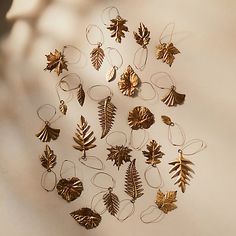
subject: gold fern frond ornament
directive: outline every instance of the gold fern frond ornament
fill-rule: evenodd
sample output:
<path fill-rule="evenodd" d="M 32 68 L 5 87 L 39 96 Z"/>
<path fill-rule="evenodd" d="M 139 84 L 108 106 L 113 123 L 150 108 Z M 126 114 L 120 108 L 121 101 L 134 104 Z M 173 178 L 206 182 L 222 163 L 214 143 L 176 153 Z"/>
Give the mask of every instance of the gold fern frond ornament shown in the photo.
<path fill-rule="evenodd" d="M 138 34 L 137 32 L 133 32 L 134 36 L 135 39 L 137 43 L 143 47 L 145 49 L 149 43 L 150 39 L 150 32 L 146 26 L 142 23 L 140 23 L 140 25 L 138 29 Z"/>
<path fill-rule="evenodd" d="M 94 143 L 96 139 L 93 135 L 94 133 L 93 131 L 89 131 L 90 127 L 87 122 L 83 116 L 81 116 L 80 120 L 80 124 L 78 124 L 77 132 L 75 133 L 76 137 L 73 137 L 73 138 L 76 143 L 76 145 L 73 145 L 74 148 L 82 152 L 82 155 L 83 159 L 86 159 L 86 151 L 95 147 L 96 147 L 96 143 L 95 145 Z"/>
<path fill-rule="evenodd" d="M 154 166 L 155 166 L 161 162 L 160 159 L 161 157 L 162 159 L 163 155 L 165 155 L 164 153 L 160 151 L 161 146 L 159 145 L 158 144 L 155 140 L 151 140 L 149 144 L 146 145 L 147 149 L 147 151 L 142 151 L 143 155 L 147 158 L 146 161 L 146 163 L 151 165 Z"/>
<path fill-rule="evenodd" d="M 105 55 L 103 49 L 100 47 L 103 45 L 99 44 L 98 45 L 98 46 L 92 50 L 92 52 L 90 54 L 91 61 L 93 66 L 96 70 L 99 70 L 103 62 Z"/>
<path fill-rule="evenodd" d="M 125 183 L 125 193 L 131 197 L 132 198 L 131 200 L 133 203 L 136 199 L 141 197 L 144 193 L 143 194 L 144 189 L 142 187 L 142 183 L 137 170 L 135 164 L 136 159 L 134 159 L 129 165 L 127 171 L 126 170 Z"/>
<path fill-rule="evenodd" d="M 100 124 L 102 128 L 102 132 L 101 139 L 105 137 L 108 133 L 112 127 L 115 117 L 116 113 L 116 109 L 115 105 L 112 104 L 111 100 L 111 96 L 109 96 L 105 98 L 98 102 L 99 106 L 98 107 L 98 113 Z"/>
<path fill-rule="evenodd" d="M 177 92 L 176 91 L 176 87 L 174 86 L 172 86 L 168 94 L 161 99 L 161 101 L 167 105 L 167 106 L 172 107 L 170 106 L 175 106 L 183 104 L 185 100 L 185 94 L 181 94 Z"/>
<path fill-rule="evenodd" d="M 58 138 L 60 131 L 60 129 L 51 128 L 50 125 L 51 124 L 47 121 L 45 121 L 45 125 L 42 130 L 38 133 L 36 134 L 36 138 L 37 137 L 43 142 L 50 142 L 52 140 L 56 140 Z"/>
<path fill-rule="evenodd" d="M 80 84 L 78 88 L 77 95 L 77 99 L 80 105 L 83 106 L 85 99 L 85 94 L 82 84 Z"/>
<path fill-rule="evenodd" d="M 107 194 L 106 192 L 103 196 L 104 206 L 105 204 L 106 208 L 110 214 L 114 216 L 118 213 L 119 209 L 119 204 L 120 202 L 118 196 L 112 192 L 114 190 L 111 188 L 109 188 Z"/>
<path fill-rule="evenodd" d="M 47 145 L 46 146 L 44 153 L 45 154 L 42 154 L 40 158 L 41 164 L 45 169 L 47 169 L 48 172 L 50 172 L 52 168 L 56 165 L 56 155 L 55 155 L 53 150 Z"/>
<path fill-rule="evenodd" d="M 188 166 L 190 165 L 194 165 L 191 161 L 185 158 L 184 157 L 182 152 L 180 150 L 179 154 L 180 152 L 179 158 L 178 156 L 177 160 L 170 162 L 169 164 L 174 166 L 170 169 L 169 173 L 173 173 L 172 177 L 170 178 L 174 178 L 177 177 L 175 184 L 179 184 L 177 185 L 182 189 L 180 190 L 184 193 L 186 189 L 186 185 L 189 184 L 190 178 L 192 178 L 191 171 L 194 175 L 194 171 Z"/>

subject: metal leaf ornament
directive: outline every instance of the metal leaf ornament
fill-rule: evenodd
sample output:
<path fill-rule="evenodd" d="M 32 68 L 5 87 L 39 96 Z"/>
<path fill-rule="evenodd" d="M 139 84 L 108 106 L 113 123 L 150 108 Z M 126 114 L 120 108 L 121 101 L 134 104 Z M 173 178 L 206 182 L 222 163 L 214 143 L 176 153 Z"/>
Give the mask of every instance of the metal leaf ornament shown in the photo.
<path fill-rule="evenodd" d="M 63 179 L 65 178 L 60 179 L 56 186 L 58 194 L 65 200 L 68 202 L 70 202 L 78 198 L 81 194 L 83 190 L 83 185 L 79 178 L 75 177 L 73 177 L 69 179 Z"/>
<path fill-rule="evenodd" d="M 129 126 L 134 130 L 143 129 L 148 129 L 153 123 L 154 125 L 155 120 L 154 116 L 148 108 L 140 106 L 138 106 L 133 109 L 133 110 L 129 112 L 128 121 Z"/>
<path fill-rule="evenodd" d="M 156 58 L 158 59 L 162 59 L 162 62 L 168 64 L 170 66 L 171 66 L 175 58 L 174 54 L 175 55 L 181 52 L 172 44 L 174 43 L 160 43 L 156 48 Z"/>
<path fill-rule="evenodd" d="M 142 23 L 140 23 L 140 25 L 138 29 L 138 34 L 137 32 L 133 32 L 134 36 L 135 39 L 137 43 L 143 47 L 145 49 L 149 43 L 150 39 L 150 32 L 146 26 Z"/>
<path fill-rule="evenodd" d="M 126 170 L 125 183 L 125 193 L 129 195 L 132 199 L 130 200 L 133 202 L 138 198 L 140 198 L 144 193 L 143 194 L 144 189 L 142 187 L 142 183 L 136 168 L 135 163 L 136 159 L 134 159 L 129 165 L 127 171 Z"/>
<path fill-rule="evenodd" d="M 119 209 L 119 204 L 120 202 L 118 196 L 112 192 L 112 188 L 109 188 L 109 190 L 105 195 L 104 193 L 103 199 L 104 203 L 106 207 L 106 208 L 110 214 L 114 216 L 118 213 Z"/>
<path fill-rule="evenodd" d="M 168 164 L 173 165 L 173 166 L 169 172 L 169 173 L 173 173 L 172 177 L 170 178 L 174 178 L 177 177 L 175 184 L 179 184 L 177 185 L 182 189 L 180 190 L 184 193 L 186 189 L 186 185 L 189 184 L 190 178 L 192 178 L 192 176 L 190 172 L 194 173 L 194 171 L 188 166 L 190 165 L 194 165 L 191 161 L 185 158 L 184 157 L 181 151 L 180 154 L 177 160 L 171 162 Z"/>
<path fill-rule="evenodd" d="M 119 88 L 122 93 L 126 96 L 128 96 L 132 97 L 136 95 L 138 90 L 139 82 L 139 78 L 137 74 L 134 71 L 130 65 L 129 65 L 126 70 L 121 76 L 120 81 L 118 83 Z"/>
<path fill-rule="evenodd" d="M 171 107 L 171 106 L 175 106 L 183 104 L 185 100 L 185 94 L 181 94 L 177 92 L 176 91 L 176 87 L 174 86 L 172 86 L 169 93 L 160 100 L 168 106 Z"/>
<path fill-rule="evenodd" d="M 40 160 L 43 167 L 47 169 L 48 172 L 50 172 L 52 168 L 56 165 L 56 155 L 55 155 L 53 150 L 52 150 L 47 144 L 44 152 L 45 153 L 41 155 Z"/>
<path fill-rule="evenodd" d="M 147 151 L 142 151 L 143 155 L 147 158 L 146 161 L 147 164 L 152 164 L 150 165 L 155 166 L 161 162 L 160 159 L 161 157 L 162 159 L 163 155 L 165 155 L 164 153 L 160 151 L 161 146 L 159 145 L 158 144 L 155 140 L 151 140 L 149 144 L 146 145 L 147 149 Z"/>
<path fill-rule="evenodd" d="M 122 145 L 120 146 L 116 145 L 106 149 L 111 152 L 108 155 L 107 160 L 115 161 L 113 165 L 116 165 L 118 168 L 119 171 L 120 166 L 124 163 L 132 161 L 130 159 L 131 157 L 130 152 L 133 151 L 129 148 Z"/>
<path fill-rule="evenodd" d="M 70 214 L 79 224 L 87 229 L 91 229 L 95 228 L 100 224 L 102 217 L 100 215 L 89 208 L 85 207 L 78 210 L 70 213 Z"/>
<path fill-rule="evenodd" d="M 110 82 L 116 78 L 116 73 L 117 67 L 116 66 L 112 66 L 107 72 L 106 75 L 106 79 L 109 83 Z"/>
<path fill-rule="evenodd" d="M 50 142 L 52 140 L 56 140 L 58 138 L 60 131 L 60 129 L 51 128 L 50 125 L 50 123 L 46 121 L 45 124 L 44 128 L 38 133 L 36 134 L 36 138 L 37 137 L 43 142 Z"/>
<path fill-rule="evenodd" d="M 99 70 L 103 62 L 103 60 L 105 56 L 103 49 L 101 48 L 101 44 L 100 44 L 95 48 L 94 48 L 90 54 L 90 56 L 92 64 L 96 70 Z"/>
<path fill-rule="evenodd" d="M 73 147 L 78 150 L 82 152 L 82 156 L 85 160 L 86 158 L 86 151 L 95 147 L 96 147 L 96 143 L 95 145 L 94 143 L 96 139 L 97 138 L 93 137 L 94 132 L 93 131 L 89 131 L 90 127 L 87 122 L 83 116 L 81 116 L 80 123 L 81 124 L 78 124 L 77 132 L 75 133 L 76 137 L 73 137 L 73 138 L 77 145 L 74 145 Z"/>
<path fill-rule="evenodd" d="M 68 107 L 67 106 L 64 101 L 65 100 L 60 100 L 59 110 L 60 110 L 63 115 L 66 115 Z"/>
<path fill-rule="evenodd" d="M 174 203 L 178 200 L 176 200 L 177 191 L 168 191 L 165 195 L 160 189 L 157 193 L 156 200 L 155 202 L 159 209 L 165 213 L 166 214 L 171 211 L 172 211 L 177 208 L 176 204 Z"/>
<path fill-rule="evenodd" d="M 116 109 L 115 105 L 113 105 L 111 101 L 111 97 L 109 95 L 108 97 L 100 101 L 99 100 L 98 112 L 100 124 L 102 128 L 102 133 L 101 138 L 104 138 L 108 133 L 112 127 L 115 117 L 116 113 Z"/>
<path fill-rule="evenodd" d="M 68 71 L 67 60 L 66 62 L 64 54 L 56 49 L 54 53 L 50 52 L 50 54 L 46 55 L 45 55 L 47 59 L 48 62 L 46 68 L 43 70 L 49 70 L 51 72 L 52 70 L 55 71 L 58 76 L 62 73 L 63 69 L 67 71 Z"/>
<path fill-rule="evenodd" d="M 111 19 L 111 23 L 109 27 L 107 27 L 111 32 L 111 37 L 114 37 L 116 42 L 121 43 L 122 37 L 125 38 L 125 36 L 124 32 L 128 32 L 128 27 L 125 25 L 127 21 L 126 19 L 120 18 L 122 17 L 118 15 L 115 19 Z"/>
<path fill-rule="evenodd" d="M 167 124 L 165 125 L 173 126 L 174 124 L 171 119 L 170 117 L 164 115 L 162 116 L 161 116 L 163 123 Z"/>
<path fill-rule="evenodd" d="M 85 94 L 82 84 L 80 84 L 78 88 L 77 97 L 77 99 L 80 105 L 83 106 L 85 99 Z"/>

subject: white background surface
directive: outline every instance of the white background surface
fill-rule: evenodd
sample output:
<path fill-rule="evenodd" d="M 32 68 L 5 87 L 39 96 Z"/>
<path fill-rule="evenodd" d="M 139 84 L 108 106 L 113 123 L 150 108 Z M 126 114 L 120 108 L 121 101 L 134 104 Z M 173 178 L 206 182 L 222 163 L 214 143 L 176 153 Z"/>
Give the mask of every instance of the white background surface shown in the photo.
<path fill-rule="evenodd" d="M 236 2 L 232 0 L 219 1 L 215 0 L 169 1 L 152 0 L 144 1 L 137 0 L 119 1 L 75 1 L 71 0 L 45 1 L 36 0 L 32 1 L 17 0 L 8 14 L 8 18 L 12 25 L 11 31 L 1 41 L 1 86 L 0 101 L 1 122 L 0 151 L 1 155 L 0 174 L 0 215 L 1 235 L 15 235 L 19 236 L 40 235 L 48 236 L 77 235 L 115 235 L 136 235 L 195 236 L 218 236 L 223 235 L 232 236 L 236 234 L 235 217 L 235 179 L 236 175 L 235 142 L 235 90 L 236 86 L 235 77 Z M 42 71 L 46 63 L 45 54 L 66 44 L 76 45 L 88 56 L 92 48 L 85 39 L 85 28 L 89 23 L 97 24 L 102 28 L 105 38 L 105 46 L 117 47 L 124 57 L 124 63 L 118 74 L 119 75 L 124 71 L 128 64 L 132 64 L 134 52 L 137 48 L 131 32 L 137 29 L 139 22 L 144 22 L 151 31 L 151 41 L 149 47 L 149 58 L 147 67 L 142 73 L 138 72 L 142 81 L 147 81 L 152 74 L 158 71 L 167 71 L 175 78 L 178 91 L 186 93 L 185 105 L 170 109 L 160 102 L 148 103 L 137 98 L 133 99 L 124 97 L 117 88 L 117 81 L 109 84 L 115 94 L 113 101 L 118 108 L 116 121 L 112 130 L 121 130 L 128 133 L 127 114 L 135 105 L 147 105 L 155 115 L 156 122 L 149 131 L 151 137 L 156 139 L 162 145 L 165 155 L 160 167 L 165 183 L 164 191 L 177 189 L 168 173 L 168 162 L 177 157 L 176 149 L 169 144 L 167 138 L 167 129 L 161 122 L 160 116 L 164 114 L 169 115 L 184 128 L 188 139 L 200 138 L 206 141 L 208 148 L 190 159 L 194 162 L 195 175 L 184 194 L 178 191 L 178 209 L 170 213 L 158 224 L 143 224 L 139 219 L 139 212 L 154 202 L 156 191 L 144 184 L 146 194 L 136 202 L 136 212 L 130 219 L 123 223 L 118 222 L 107 214 L 104 213 L 102 222 L 97 229 L 88 231 L 78 225 L 68 213 L 84 206 L 89 206 L 91 198 L 98 190 L 91 187 L 90 178 L 95 173 L 78 164 L 77 158 L 81 154 L 72 148 L 72 137 L 81 113 L 85 116 L 95 131 L 98 147 L 90 152 L 104 160 L 107 172 L 112 173 L 117 181 L 116 191 L 121 199 L 127 198 L 123 191 L 124 174 L 127 164 L 119 171 L 109 162 L 105 162 L 107 152 L 105 141 L 98 139 L 101 131 L 97 119 L 97 104 L 88 98 L 82 109 L 76 101 L 70 102 L 67 116 L 55 123 L 55 127 L 61 128 L 60 138 L 50 144 L 58 158 L 58 164 L 55 169 L 58 173 L 62 160 L 67 159 L 74 160 L 77 165 L 78 174 L 84 182 L 85 190 L 79 199 L 69 204 L 60 198 L 56 192 L 48 193 L 42 190 L 39 183 L 43 169 L 40 165 L 39 156 L 44 151 L 44 145 L 33 136 L 41 128 L 41 123 L 36 114 L 37 107 L 44 103 L 58 104 L 55 87 L 58 78 L 52 73 Z M 175 22 L 176 26 L 174 41 L 181 52 L 176 58 L 172 68 L 154 59 L 154 50 L 163 27 L 170 22 Z M 116 44 L 100 21 L 101 10 L 110 4 L 118 7 L 121 15 L 128 20 L 129 33 L 120 46 Z M 99 72 L 95 71 L 88 61 L 86 68 L 71 67 L 71 71 L 79 73 L 84 82 L 86 91 L 91 85 L 105 83 L 104 76 L 109 64 L 105 64 Z M 138 159 L 137 167 L 143 179 L 143 172 L 146 167 L 142 155 L 138 152 L 133 152 L 133 157 Z"/>

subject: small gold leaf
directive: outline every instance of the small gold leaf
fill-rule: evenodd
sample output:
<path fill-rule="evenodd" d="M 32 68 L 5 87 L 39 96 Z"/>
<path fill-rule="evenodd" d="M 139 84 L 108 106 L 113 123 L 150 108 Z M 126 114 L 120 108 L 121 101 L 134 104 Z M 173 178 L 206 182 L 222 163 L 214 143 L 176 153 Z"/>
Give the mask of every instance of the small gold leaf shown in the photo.
<path fill-rule="evenodd" d="M 150 37 L 150 32 L 146 26 L 142 23 L 140 23 L 140 25 L 138 29 L 138 34 L 137 32 L 133 32 L 135 40 L 136 40 L 136 42 L 144 48 L 147 48 L 148 43 L 149 45 Z"/>
<path fill-rule="evenodd" d="M 162 115 L 164 116 L 161 116 L 163 123 L 165 123 L 167 125 L 171 125 L 175 124 L 172 122 L 170 117 L 166 116 Z"/>
<path fill-rule="evenodd" d="M 95 47 L 90 54 L 90 56 L 92 64 L 96 70 L 99 70 L 101 66 L 105 55 L 103 49 L 102 50 L 101 45 L 98 45 L 96 49 Z"/>
<path fill-rule="evenodd" d="M 106 208 L 110 214 L 114 216 L 118 213 L 119 209 L 119 203 L 120 203 L 119 199 L 116 194 L 112 193 L 112 189 L 108 189 L 110 190 L 105 194 L 104 193 L 103 199 L 104 203 L 106 207 Z"/>
<path fill-rule="evenodd" d="M 82 84 L 80 84 L 78 90 L 77 95 L 77 99 L 80 105 L 83 106 L 85 98 L 85 92 L 84 92 Z"/>
<path fill-rule="evenodd" d="M 175 106 L 183 104 L 185 100 L 185 94 L 181 94 L 176 92 L 176 87 L 174 86 L 173 85 L 170 91 L 166 96 L 161 99 L 161 101 L 167 105 L 168 106 Z"/>
<path fill-rule="evenodd" d="M 43 155 L 41 155 L 40 160 L 43 167 L 47 169 L 47 171 L 51 171 L 51 170 L 56 164 L 56 156 L 53 151 L 47 144 Z"/>
<path fill-rule="evenodd" d="M 58 138 L 60 131 L 60 129 L 57 129 L 51 128 L 49 123 L 47 122 L 45 122 L 45 126 L 44 127 L 40 132 L 36 134 L 36 138 L 37 137 L 43 142 L 50 142 L 52 140 L 56 140 Z"/>
<path fill-rule="evenodd" d="M 106 79 L 109 83 L 110 82 L 115 79 L 116 75 L 116 67 L 114 66 L 110 69 L 109 69 L 106 75 Z"/>
<path fill-rule="evenodd" d="M 61 100 L 60 102 L 59 109 L 63 115 L 66 115 L 67 109 L 68 109 L 66 104 L 65 104 L 64 100 Z"/>

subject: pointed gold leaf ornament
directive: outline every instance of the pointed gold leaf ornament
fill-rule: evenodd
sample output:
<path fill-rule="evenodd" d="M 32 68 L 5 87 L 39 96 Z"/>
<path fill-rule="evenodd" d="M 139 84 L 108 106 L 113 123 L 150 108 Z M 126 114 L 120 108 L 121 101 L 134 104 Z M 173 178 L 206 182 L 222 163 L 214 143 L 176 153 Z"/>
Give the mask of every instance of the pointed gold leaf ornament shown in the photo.
<path fill-rule="evenodd" d="M 171 119 L 170 117 L 164 115 L 162 116 L 161 116 L 163 123 L 167 124 L 165 125 L 173 126 L 174 124 Z"/>
<path fill-rule="evenodd" d="M 142 23 L 140 23 L 140 25 L 138 29 L 138 34 L 137 32 L 133 32 L 135 40 L 136 40 L 136 42 L 144 48 L 147 48 L 148 43 L 149 45 L 150 37 L 150 32 L 146 26 Z"/>
<path fill-rule="evenodd" d="M 107 27 L 111 32 L 111 37 L 114 37 L 116 42 L 121 43 L 122 37 L 125 38 L 125 36 L 124 32 L 128 32 L 128 27 L 125 25 L 126 23 L 128 21 L 122 18 L 118 15 L 115 19 L 111 19 L 111 23 L 109 27 Z"/>
<path fill-rule="evenodd" d="M 100 44 L 95 48 L 94 48 L 90 54 L 90 56 L 92 64 L 96 70 L 99 70 L 103 62 L 103 60 L 105 56 L 103 49 L 101 48 L 101 44 Z"/>
<path fill-rule="evenodd" d="M 60 131 L 60 129 L 55 129 L 50 127 L 50 123 L 46 121 L 45 124 L 44 128 L 38 133 L 36 134 L 36 138 L 37 137 L 43 142 L 50 142 L 52 140 L 56 140 L 58 138 Z"/>
<path fill-rule="evenodd" d="M 47 144 L 44 152 L 45 153 L 41 155 L 40 160 L 43 167 L 47 169 L 48 172 L 50 172 L 52 168 L 56 165 L 56 155 L 55 155 L 53 150 L 52 150 Z"/>
<path fill-rule="evenodd" d="M 66 104 L 65 104 L 64 100 L 60 100 L 59 110 L 60 110 L 63 115 L 66 115 L 67 109 L 68 109 Z"/>
<path fill-rule="evenodd" d="M 183 104 L 185 100 L 185 94 L 181 94 L 176 92 L 176 87 L 174 86 L 172 86 L 169 93 L 161 99 L 162 102 L 166 104 L 166 105 L 172 107 L 170 106 L 175 106 Z"/>
<path fill-rule="evenodd" d="M 181 151 L 180 154 L 177 160 L 171 162 L 168 164 L 173 165 L 173 166 L 169 172 L 169 173 L 173 173 L 172 177 L 170 178 L 174 178 L 177 177 L 175 184 L 179 184 L 177 185 L 182 189 L 180 190 L 184 193 L 186 189 L 186 185 L 189 184 L 190 178 L 192 178 L 192 176 L 190 173 L 191 171 L 194 175 L 194 171 L 188 166 L 190 165 L 194 165 L 191 161 L 185 158 L 184 157 Z"/>
<path fill-rule="evenodd" d="M 139 82 L 139 78 L 137 74 L 134 71 L 130 65 L 129 65 L 126 70 L 121 76 L 120 81 L 118 83 L 119 88 L 122 93 L 126 96 L 128 96 L 132 97 L 136 95 L 138 90 Z"/>
<path fill-rule="evenodd" d="M 118 213 L 119 209 L 119 204 L 120 202 L 118 196 L 112 192 L 112 188 L 109 188 L 109 190 L 105 195 L 104 193 L 103 199 L 104 203 L 106 207 L 106 208 L 110 214 L 114 216 Z"/>
<path fill-rule="evenodd" d="M 50 54 L 46 55 L 47 61 L 48 61 L 47 66 L 44 70 L 49 70 L 51 72 L 53 70 L 55 71 L 58 76 L 62 73 L 63 69 L 67 71 L 68 71 L 67 60 L 66 62 L 64 54 L 56 49 L 54 53 L 50 52 Z"/>
<path fill-rule="evenodd" d="M 110 69 L 109 69 L 106 75 L 106 79 L 109 83 L 110 82 L 115 79 L 116 75 L 116 70 L 117 70 L 116 66 L 114 66 Z"/>
<path fill-rule="evenodd" d="M 155 202 L 159 209 L 165 213 L 166 214 L 171 211 L 172 211 L 177 208 L 176 204 L 174 203 L 178 200 L 176 200 L 177 191 L 168 191 L 165 195 L 160 189 L 157 193 L 156 200 Z"/>
<path fill-rule="evenodd" d="M 100 124 L 102 128 L 102 133 L 101 138 L 104 138 L 108 133 L 112 127 L 116 113 L 116 108 L 111 102 L 111 98 L 109 95 L 108 97 L 102 100 L 98 103 L 99 105 L 98 107 L 99 111 L 98 112 Z"/>
<path fill-rule="evenodd" d="M 85 99 L 85 94 L 82 84 L 80 84 L 78 88 L 77 97 L 77 99 L 80 105 L 83 106 Z"/>

